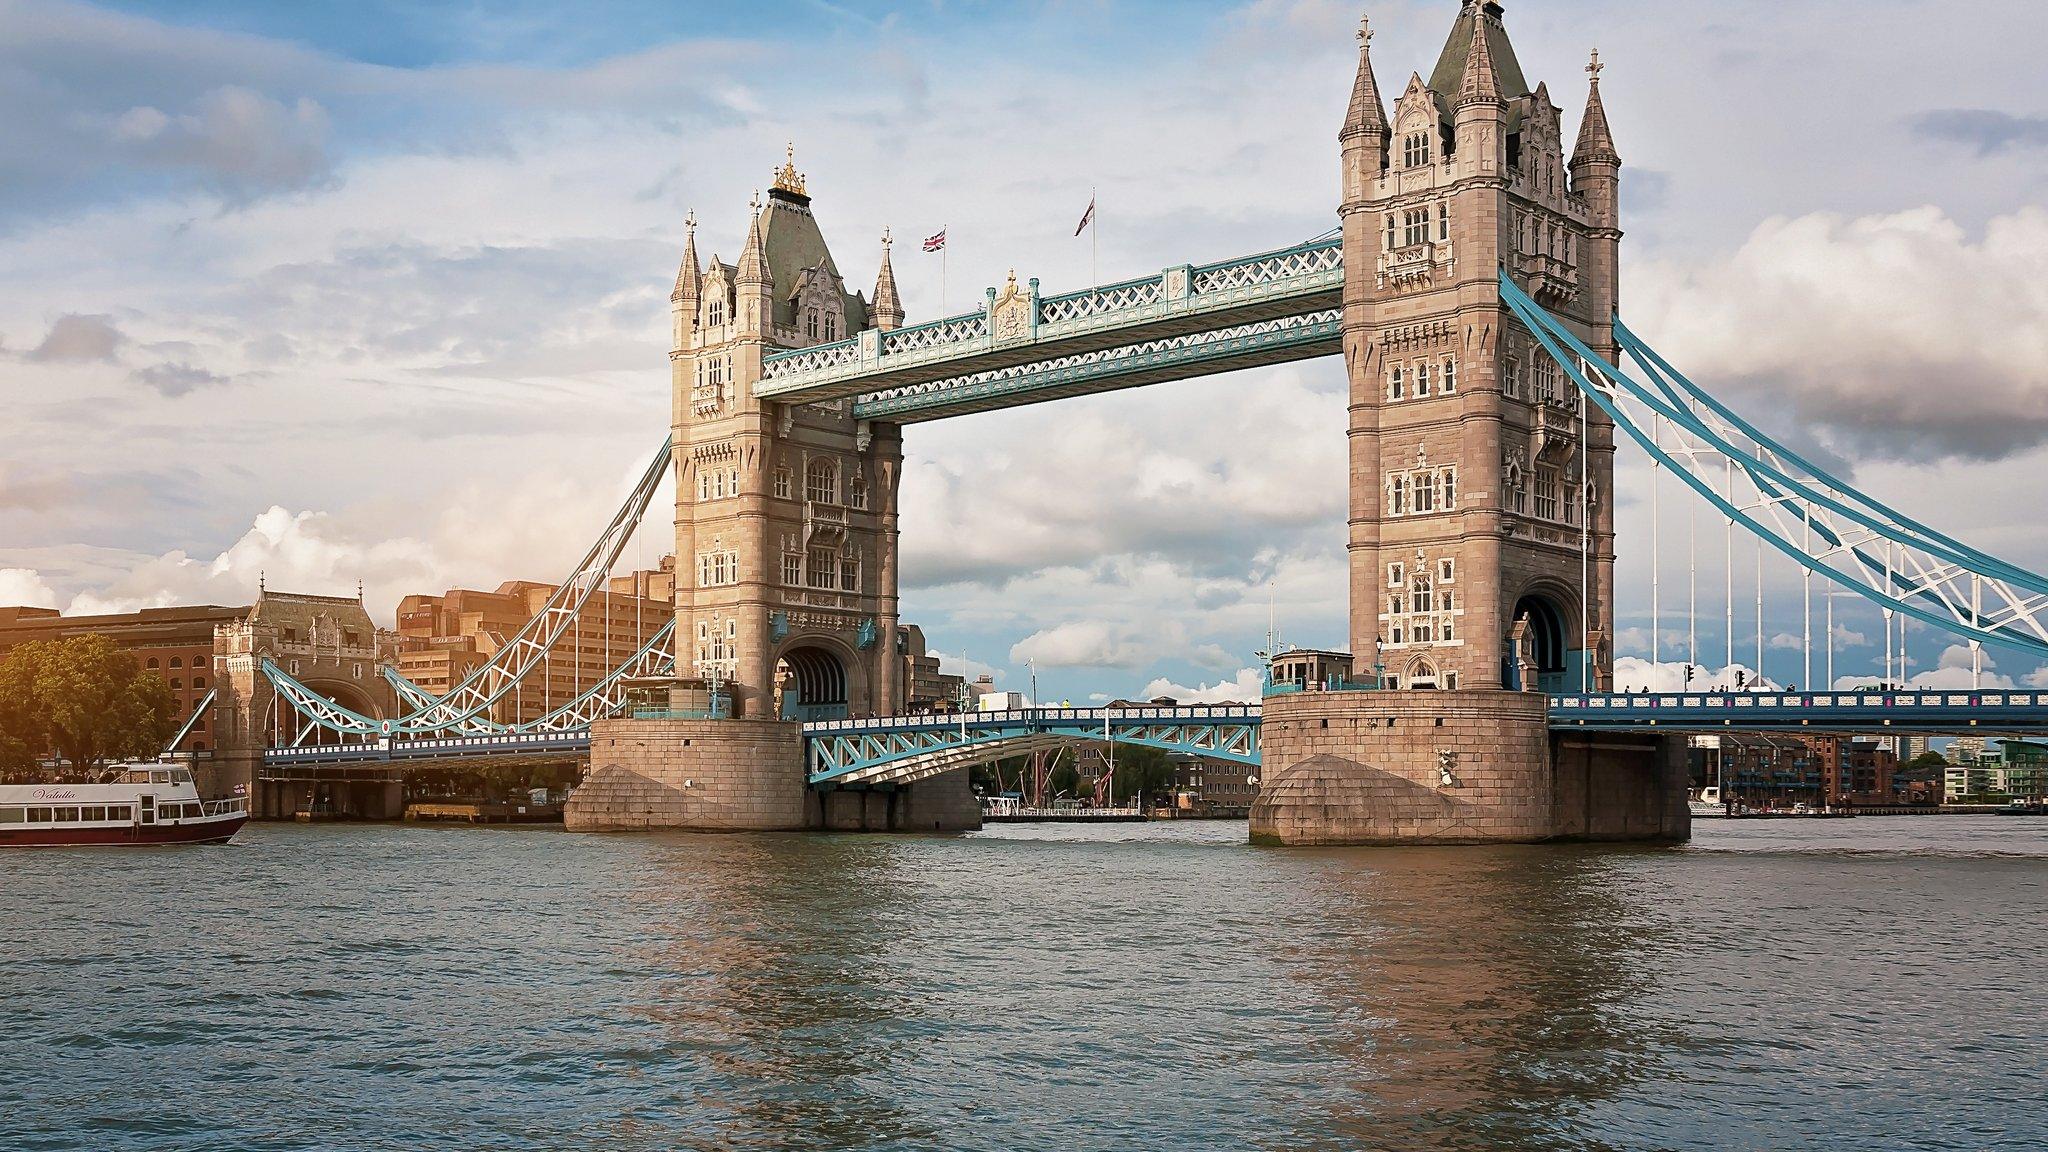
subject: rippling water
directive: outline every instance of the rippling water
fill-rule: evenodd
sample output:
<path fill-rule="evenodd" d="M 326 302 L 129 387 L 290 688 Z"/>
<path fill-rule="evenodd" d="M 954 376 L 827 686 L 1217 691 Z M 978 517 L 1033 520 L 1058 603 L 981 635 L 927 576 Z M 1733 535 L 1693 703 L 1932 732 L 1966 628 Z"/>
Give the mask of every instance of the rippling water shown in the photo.
<path fill-rule="evenodd" d="M 550 829 L 253 826 L 225 849 L 0 853 L 0 1146 L 36 1149 L 1321 1148 L 2041 1148 L 2048 1138 L 2044 896 L 2048 896 L 2048 820 L 1989 817 L 1703 823 L 1687 850 L 1564 848 L 1284 851 L 1245 847 L 1243 824 L 1012 826 L 962 838 L 573 836 Z"/>

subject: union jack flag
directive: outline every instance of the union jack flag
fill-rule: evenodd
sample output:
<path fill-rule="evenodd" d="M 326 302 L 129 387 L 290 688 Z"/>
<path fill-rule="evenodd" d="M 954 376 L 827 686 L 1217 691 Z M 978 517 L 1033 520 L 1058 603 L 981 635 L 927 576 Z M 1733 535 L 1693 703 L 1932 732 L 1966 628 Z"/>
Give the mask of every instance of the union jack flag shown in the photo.
<path fill-rule="evenodd" d="M 927 253 L 939 252 L 945 250 L 947 239 L 947 229 L 943 228 L 938 232 L 923 241 L 923 251 Z"/>

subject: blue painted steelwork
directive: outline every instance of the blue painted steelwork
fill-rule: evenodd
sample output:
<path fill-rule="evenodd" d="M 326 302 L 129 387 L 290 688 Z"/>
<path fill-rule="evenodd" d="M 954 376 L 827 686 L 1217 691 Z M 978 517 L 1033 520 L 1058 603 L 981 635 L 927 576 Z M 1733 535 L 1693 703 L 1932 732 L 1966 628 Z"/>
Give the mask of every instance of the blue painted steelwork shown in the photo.
<path fill-rule="evenodd" d="M 307 765 L 406 762 L 516 756 L 557 756 L 588 751 L 590 734 L 584 729 L 554 732 L 504 733 L 468 736 L 380 737 L 363 743 L 266 749 L 263 754 L 264 763 L 274 765 Z"/>
<path fill-rule="evenodd" d="M 305 722 L 345 736 L 471 732 L 492 727 L 486 714 L 532 671 L 543 666 L 557 642 L 566 635 L 608 575 L 663 480 L 670 474 L 673 439 L 666 439 L 627 498 L 573 573 L 557 587 L 549 600 L 510 642 L 445 695 L 393 720 L 379 720 L 356 713 L 318 695 L 265 661 L 263 667 L 274 685 Z"/>
<path fill-rule="evenodd" d="M 1889 691 L 1804 693 L 1621 693 L 1551 697 L 1548 722 L 1552 730 L 1635 730 L 1655 728 L 1685 732 L 1756 731 L 1809 731 L 1878 734 L 1896 733 L 1943 734 L 2048 732 L 2048 692 L 1972 691 Z"/>
<path fill-rule="evenodd" d="M 1227 705 L 1103 709 L 1045 708 L 820 722 L 805 725 L 807 779 L 815 786 L 905 784 L 973 763 L 984 763 L 1075 740 L 1109 740 L 1251 764 L 1259 763 L 1259 706 Z"/>
<path fill-rule="evenodd" d="M 867 331 L 847 340 L 766 355 L 756 397 L 813 403 L 1047 362 L 1062 357 L 1336 309 L 1341 304 L 1343 257 L 1341 239 L 1329 239 L 1206 265 L 1179 265 L 1152 276 L 1040 298 L 1035 280 L 998 298 L 993 289 L 981 310 L 887 332 Z"/>
<path fill-rule="evenodd" d="M 1500 281 L 1503 299 L 1580 389 L 1648 453 L 1722 513 L 1801 566 L 1824 575 L 1876 603 L 1972 641 L 2002 643 L 2048 657 L 2048 580 L 1964 546 L 1862 495 L 1762 435 L 1691 384 L 1617 321 L 1615 335 L 1656 385 L 1646 387 L 1623 370 L 1599 359 L 1567 326 L 1541 308 L 1503 272 Z"/>
<path fill-rule="evenodd" d="M 209 714 L 216 700 L 218 689 L 210 689 L 195 706 L 192 712 L 164 748 L 164 753 L 169 754 L 175 751 L 192 732 L 201 718 Z"/>
<path fill-rule="evenodd" d="M 1327 309 L 1223 328 L 1050 358 L 1041 361 L 864 393 L 854 400 L 855 417 L 909 423 L 1021 405 L 1340 353 L 1341 349 L 1341 310 Z"/>

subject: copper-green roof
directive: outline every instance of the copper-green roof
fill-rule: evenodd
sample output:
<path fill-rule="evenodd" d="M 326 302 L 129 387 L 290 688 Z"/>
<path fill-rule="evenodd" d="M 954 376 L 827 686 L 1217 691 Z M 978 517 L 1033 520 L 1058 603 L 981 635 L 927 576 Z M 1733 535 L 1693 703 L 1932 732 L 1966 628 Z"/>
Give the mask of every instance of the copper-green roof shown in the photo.
<path fill-rule="evenodd" d="M 1487 3 L 1478 7 L 1466 6 L 1456 20 L 1440 57 L 1428 80 L 1429 86 L 1446 121 L 1452 118 L 1452 108 L 1463 81 L 1473 36 L 1473 21 L 1480 18 L 1480 7 L 1493 13 L 1485 21 L 1485 34 L 1494 65 L 1501 97 L 1510 104 L 1510 131 L 1519 125 L 1523 98 L 1531 92 L 1508 35 L 1499 18 L 1498 5 Z"/>

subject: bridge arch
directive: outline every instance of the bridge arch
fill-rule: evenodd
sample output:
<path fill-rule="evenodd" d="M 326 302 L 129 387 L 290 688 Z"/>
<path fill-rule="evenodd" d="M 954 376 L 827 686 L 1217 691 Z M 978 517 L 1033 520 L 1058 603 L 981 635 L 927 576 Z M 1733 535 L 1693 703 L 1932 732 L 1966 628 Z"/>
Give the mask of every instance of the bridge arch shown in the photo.
<path fill-rule="evenodd" d="M 330 677 L 311 677 L 301 681 L 307 688 L 341 707 L 373 719 L 385 719 L 387 714 L 375 694 L 359 683 Z M 270 743 L 273 722 L 281 742 L 289 744 L 302 720 L 298 712 L 276 694 L 266 692 L 258 729 L 260 743 Z M 316 724 L 303 741 L 303 745 L 337 745 L 359 742 L 363 737 L 347 736 Z"/>
<path fill-rule="evenodd" d="M 1564 691 L 1571 678 L 1572 638 L 1575 634 L 1576 597 L 1547 581 L 1529 585 L 1516 600 L 1504 635 L 1508 637 L 1504 654 L 1507 675 L 1502 682 L 1524 688 L 1533 686 L 1521 683 L 1519 661 L 1524 654 L 1515 651 L 1516 626 L 1526 621 L 1526 657 L 1534 669 L 1537 680 L 1535 687 L 1547 692 Z"/>
<path fill-rule="evenodd" d="M 872 712 L 872 701 L 864 663 L 842 643 L 828 636 L 803 635 L 790 638 L 780 649 L 775 666 L 775 680 L 783 686 L 781 718 L 808 721 L 846 718 L 856 715 L 856 706 Z"/>

